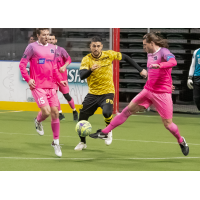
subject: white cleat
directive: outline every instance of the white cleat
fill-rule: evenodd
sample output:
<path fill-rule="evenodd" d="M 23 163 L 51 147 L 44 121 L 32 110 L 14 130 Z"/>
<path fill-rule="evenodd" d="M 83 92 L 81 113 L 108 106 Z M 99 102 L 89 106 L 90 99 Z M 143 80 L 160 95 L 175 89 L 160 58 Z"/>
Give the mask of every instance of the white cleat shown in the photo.
<path fill-rule="evenodd" d="M 36 118 L 35 119 L 34 121 L 36 130 L 40 136 L 43 136 L 44 134 L 44 132 L 43 128 L 42 123 L 38 122 Z"/>
<path fill-rule="evenodd" d="M 87 145 L 83 143 L 85 142 L 80 142 L 74 149 L 74 150 L 79 151 L 80 151 L 87 148 Z"/>
<path fill-rule="evenodd" d="M 55 150 L 55 154 L 59 157 L 63 156 L 62 155 L 61 146 L 56 144 L 55 145 L 53 141 L 51 145 L 54 149 Z"/>
<path fill-rule="evenodd" d="M 109 138 L 105 139 L 105 144 L 109 146 L 112 142 L 112 131 L 108 133 L 108 137 Z"/>

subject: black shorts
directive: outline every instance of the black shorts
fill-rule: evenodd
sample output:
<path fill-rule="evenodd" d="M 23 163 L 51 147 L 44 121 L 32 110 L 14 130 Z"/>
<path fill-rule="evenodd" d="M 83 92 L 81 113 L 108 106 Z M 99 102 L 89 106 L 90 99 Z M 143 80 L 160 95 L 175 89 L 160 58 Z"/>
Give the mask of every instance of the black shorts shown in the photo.
<path fill-rule="evenodd" d="M 80 109 L 80 112 L 87 114 L 90 116 L 92 116 L 98 108 L 99 107 L 103 108 L 104 105 L 109 103 L 113 105 L 114 95 L 113 93 L 106 94 L 100 95 L 96 95 L 90 94 L 88 93 L 85 98 L 82 104 L 82 109 Z"/>
<path fill-rule="evenodd" d="M 198 82 L 194 80 L 193 85 L 194 89 L 193 90 L 193 98 L 196 105 L 199 111 L 200 111 L 200 82 Z"/>
<path fill-rule="evenodd" d="M 200 98 L 200 82 L 198 82 L 194 81 L 193 84 L 194 88 L 193 93 L 193 97 L 196 98 Z"/>

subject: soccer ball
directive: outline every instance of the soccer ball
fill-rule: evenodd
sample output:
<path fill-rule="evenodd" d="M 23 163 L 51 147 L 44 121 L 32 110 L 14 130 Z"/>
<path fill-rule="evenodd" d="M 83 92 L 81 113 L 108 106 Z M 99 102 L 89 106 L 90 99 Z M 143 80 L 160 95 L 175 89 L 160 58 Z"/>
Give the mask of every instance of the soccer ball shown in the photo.
<path fill-rule="evenodd" d="M 91 132 L 92 131 L 92 127 L 90 123 L 88 121 L 82 120 L 83 121 L 79 121 L 76 125 L 75 130 L 78 134 L 79 136 L 84 137 L 88 136 Z"/>

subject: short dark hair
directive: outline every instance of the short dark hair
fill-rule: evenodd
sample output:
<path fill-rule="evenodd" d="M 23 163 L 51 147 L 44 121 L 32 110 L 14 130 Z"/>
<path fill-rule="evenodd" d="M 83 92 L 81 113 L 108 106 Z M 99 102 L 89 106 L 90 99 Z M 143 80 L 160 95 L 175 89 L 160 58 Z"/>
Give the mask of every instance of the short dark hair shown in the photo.
<path fill-rule="evenodd" d="M 40 35 L 41 31 L 44 30 L 49 30 L 49 28 L 37 28 L 36 33 L 36 34 Z"/>
<path fill-rule="evenodd" d="M 48 36 L 54 36 L 56 39 L 56 35 L 52 33 Z"/>
<path fill-rule="evenodd" d="M 92 36 L 91 43 L 94 42 L 101 42 L 102 44 L 102 38 L 99 36 L 94 36 L 93 38 Z"/>

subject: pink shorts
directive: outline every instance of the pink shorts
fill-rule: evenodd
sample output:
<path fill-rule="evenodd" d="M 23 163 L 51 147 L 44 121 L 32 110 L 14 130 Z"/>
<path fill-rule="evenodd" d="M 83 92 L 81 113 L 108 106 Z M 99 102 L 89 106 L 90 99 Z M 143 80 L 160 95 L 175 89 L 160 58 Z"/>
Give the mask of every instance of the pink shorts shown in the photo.
<path fill-rule="evenodd" d="M 59 106 L 59 102 L 57 94 L 55 89 L 45 89 L 37 88 L 33 90 L 32 89 L 32 94 L 39 108 L 49 105 L 51 107 L 57 107 Z"/>
<path fill-rule="evenodd" d="M 172 119 L 173 115 L 173 104 L 172 100 L 171 93 L 155 93 L 146 89 L 144 89 L 131 101 L 137 104 L 146 108 L 146 109 L 153 104 L 155 107 L 160 116 L 164 119 Z"/>

